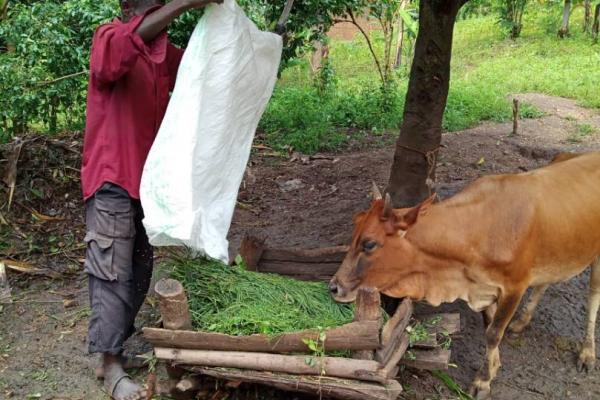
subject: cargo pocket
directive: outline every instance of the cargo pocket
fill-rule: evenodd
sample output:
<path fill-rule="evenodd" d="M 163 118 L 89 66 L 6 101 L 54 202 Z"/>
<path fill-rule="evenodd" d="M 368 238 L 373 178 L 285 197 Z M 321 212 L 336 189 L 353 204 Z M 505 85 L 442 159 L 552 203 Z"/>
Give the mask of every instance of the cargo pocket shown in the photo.
<path fill-rule="evenodd" d="M 88 232 L 84 239 L 87 247 L 86 256 L 84 267 L 85 272 L 103 280 L 114 281 L 118 278 L 113 268 L 114 248 L 114 239 L 101 235 L 95 232 Z"/>
<path fill-rule="evenodd" d="M 98 195 L 94 200 L 95 214 L 95 219 L 94 224 L 96 231 L 112 238 L 123 238 L 127 239 L 135 237 L 135 211 L 132 206 L 130 198 L 104 198 Z"/>

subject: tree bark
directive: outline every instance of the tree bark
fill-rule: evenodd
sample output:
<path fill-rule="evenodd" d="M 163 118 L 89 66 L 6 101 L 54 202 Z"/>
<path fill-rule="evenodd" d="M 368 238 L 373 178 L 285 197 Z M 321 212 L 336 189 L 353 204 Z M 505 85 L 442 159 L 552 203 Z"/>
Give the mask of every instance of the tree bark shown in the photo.
<path fill-rule="evenodd" d="M 396 145 L 396 149 L 388 187 L 395 207 L 413 206 L 424 199 L 429 195 L 428 183 L 435 180 L 435 169 L 441 138 L 442 122 L 448 94 L 450 75 L 450 65 L 454 24 L 459 10 L 466 0 L 422 0 L 420 4 L 419 29 L 406 99 L 401 133 Z"/>
<path fill-rule="evenodd" d="M 571 7 L 571 0 L 565 0 L 563 10 L 562 24 L 561 27 L 558 32 L 558 37 L 562 38 L 566 37 L 569 33 L 569 22 Z"/>
<path fill-rule="evenodd" d="M 595 41 L 596 39 L 597 41 L 600 25 L 600 20 L 599 22 L 600 14 L 600 3 L 598 4 L 597 4 L 595 8 L 594 21 L 592 29 L 592 35 Z"/>
<path fill-rule="evenodd" d="M 583 32 L 587 33 L 590 31 L 591 23 L 591 0 L 585 0 L 584 3 L 584 17 Z"/>
<path fill-rule="evenodd" d="M 404 40 L 404 18 L 400 15 L 398 23 L 398 36 L 396 48 L 396 54 L 394 66 L 394 69 L 399 69 L 401 65 L 402 61 L 402 52 Z M 402 0 L 400 5 L 400 9 L 403 10 L 406 8 L 407 0 Z"/>

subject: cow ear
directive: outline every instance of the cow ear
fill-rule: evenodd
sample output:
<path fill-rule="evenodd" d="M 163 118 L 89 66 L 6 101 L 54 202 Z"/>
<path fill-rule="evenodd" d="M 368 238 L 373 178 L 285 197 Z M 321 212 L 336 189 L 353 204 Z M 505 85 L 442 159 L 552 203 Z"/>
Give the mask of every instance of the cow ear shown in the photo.
<path fill-rule="evenodd" d="M 407 212 L 400 216 L 396 216 L 396 228 L 402 230 L 406 231 L 409 227 L 413 225 L 417 222 L 419 215 L 425 213 L 436 197 L 435 193 L 427 199 L 418 205 L 408 210 Z"/>

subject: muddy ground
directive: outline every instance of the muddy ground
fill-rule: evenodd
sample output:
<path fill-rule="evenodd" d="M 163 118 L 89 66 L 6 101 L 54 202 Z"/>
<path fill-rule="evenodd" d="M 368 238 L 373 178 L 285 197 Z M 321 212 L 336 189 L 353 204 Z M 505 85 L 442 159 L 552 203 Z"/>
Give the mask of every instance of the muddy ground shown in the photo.
<path fill-rule="evenodd" d="M 86 354 L 87 284 L 81 263 L 83 255 L 80 245 L 84 230 L 77 178 L 78 143 L 71 136 L 60 140 L 41 144 L 26 143 L 19 164 L 16 195 L 10 212 L 6 206 L 0 208 L 0 258 L 23 261 L 42 270 L 36 276 L 8 270 L 14 302 L 0 302 L 0 399 L 107 399 L 90 370 L 96 360 Z M 268 244 L 275 246 L 296 246 L 307 248 L 345 244 L 351 234 L 351 215 L 369 205 L 368 191 L 372 179 L 385 186 L 393 154 L 393 137 L 370 139 L 369 146 L 355 145 L 343 153 L 322 155 L 319 159 L 293 158 L 267 150 L 256 150 L 242 188 L 231 232 L 232 255 L 245 232 L 267 237 Z M 443 197 L 451 196 L 480 175 L 526 171 L 545 164 L 559 151 L 600 150 L 600 113 L 579 107 L 573 101 L 534 94 L 518 96 L 546 113 L 543 118 L 521 121 L 519 136 L 511 137 L 512 124 L 484 124 L 473 129 L 444 135 L 437 177 L 437 191 Z M 575 359 L 583 333 L 588 273 L 549 289 L 530 326 L 520 338 L 503 341 L 501 348 L 502 367 L 493 386 L 494 399 L 600 399 L 600 370 L 586 375 L 575 372 Z M 442 306 L 444 310 L 460 311 L 463 331 L 453 339 L 451 376 L 466 389 L 483 360 L 484 349 L 481 317 L 460 303 Z M 404 370 L 400 379 L 405 386 L 404 399 L 454 398 L 453 394 L 427 372 Z M 139 324 L 152 325 L 158 321 L 151 296 L 139 319 Z M 214 398 L 237 398 L 248 395 L 248 391 L 224 389 Z M 128 343 L 131 352 L 148 349 L 138 336 Z M 263 392 L 255 397 L 295 398 L 291 395 Z M 435 310 L 419 305 L 417 313 L 429 313 Z M 0 156 L 0 168 L 6 168 L 6 155 Z"/>

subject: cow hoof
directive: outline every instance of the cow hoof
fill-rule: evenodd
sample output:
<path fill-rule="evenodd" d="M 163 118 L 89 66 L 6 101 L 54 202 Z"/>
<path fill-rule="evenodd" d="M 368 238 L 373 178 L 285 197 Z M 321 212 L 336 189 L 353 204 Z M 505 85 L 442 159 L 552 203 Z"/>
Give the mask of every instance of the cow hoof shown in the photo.
<path fill-rule="evenodd" d="M 480 385 L 474 384 L 471 388 L 469 392 L 470 396 L 474 399 L 479 400 L 491 400 L 491 391 L 489 387 L 481 387 Z"/>
<path fill-rule="evenodd" d="M 582 353 L 579 357 L 578 361 L 577 362 L 577 368 L 578 372 L 583 372 L 588 373 L 594 370 L 595 366 L 596 359 L 594 355 L 590 356 Z"/>
<path fill-rule="evenodd" d="M 520 335 L 525 329 L 529 323 L 529 321 L 523 321 L 520 319 L 514 321 L 509 325 L 508 330 L 511 335 L 511 336 L 516 337 Z"/>

